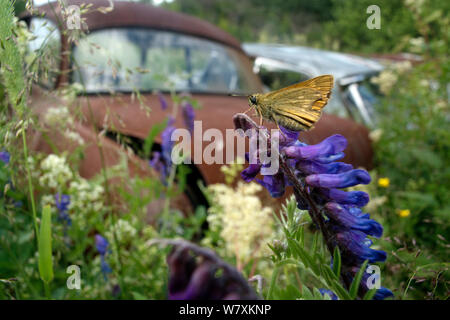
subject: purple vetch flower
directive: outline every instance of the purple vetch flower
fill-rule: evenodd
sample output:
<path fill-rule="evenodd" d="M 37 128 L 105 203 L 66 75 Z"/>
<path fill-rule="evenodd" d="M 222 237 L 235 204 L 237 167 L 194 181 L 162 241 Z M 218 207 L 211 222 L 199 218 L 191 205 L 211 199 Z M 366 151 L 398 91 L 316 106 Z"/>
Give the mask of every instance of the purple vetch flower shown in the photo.
<path fill-rule="evenodd" d="M 371 218 L 360 209 L 368 203 L 369 197 L 367 193 L 360 191 L 346 191 L 340 189 L 357 185 L 370 183 L 371 177 L 365 170 L 355 169 L 349 164 L 342 162 L 335 162 L 345 156 L 344 151 L 347 145 L 347 139 L 341 135 L 333 135 L 314 145 L 309 145 L 298 141 L 298 133 L 281 127 L 283 134 L 278 131 L 273 134 L 274 138 L 279 138 L 279 154 L 280 170 L 274 174 L 268 175 L 262 170 L 266 164 L 250 164 L 241 174 L 242 178 L 247 182 L 255 180 L 267 189 L 272 197 L 278 197 L 283 195 L 287 187 L 292 186 L 297 200 L 297 207 L 303 210 L 308 210 L 314 223 L 321 231 L 331 255 L 337 245 L 341 253 L 342 270 L 341 274 L 345 285 L 349 287 L 354 277 L 365 260 L 371 263 L 386 261 L 386 252 L 370 248 L 373 242 L 366 236 L 381 237 L 383 230 L 382 226 Z M 263 131 L 268 135 L 267 129 L 259 126 L 245 114 L 236 114 L 233 119 L 236 129 Z M 384 288 L 377 291 L 375 298 L 390 296 L 391 292 Z M 366 294 L 367 290 L 361 283 L 360 288 L 360 295 Z M 258 179 L 257 175 L 262 175 L 262 179 Z M 252 135 L 251 139 L 258 135 Z"/>
<path fill-rule="evenodd" d="M 320 290 L 319 288 L 319 291 L 322 295 L 323 297 L 326 293 L 327 294 L 330 296 L 331 300 L 339 300 L 337 296 L 333 291 L 326 289 L 321 288 Z"/>
<path fill-rule="evenodd" d="M 157 93 L 160 104 L 162 110 L 166 110 L 168 106 L 167 100 L 165 98 L 163 94 L 159 91 Z"/>
<path fill-rule="evenodd" d="M 10 159 L 10 155 L 7 151 L 3 150 L 1 151 L 0 152 L 0 161 L 1 161 L 7 165 L 8 163 L 9 165 Z"/>
<path fill-rule="evenodd" d="M 381 225 L 377 222 L 371 219 L 366 215 L 363 214 L 359 215 L 355 215 L 350 211 L 346 209 L 344 205 L 341 205 L 335 202 L 330 202 L 325 205 L 325 215 L 337 225 L 339 225 L 343 228 L 354 230 L 358 230 L 363 232 L 367 235 L 370 235 L 375 237 L 379 237 L 382 235 L 383 229 Z"/>
<path fill-rule="evenodd" d="M 359 169 L 355 169 L 344 173 L 334 174 L 312 174 L 306 177 L 306 181 L 309 185 L 317 187 L 334 188 L 344 188 L 361 184 L 366 184 L 370 183 L 371 178 L 367 171 Z"/>
<path fill-rule="evenodd" d="M 320 191 L 322 195 L 331 201 L 334 201 L 341 204 L 354 205 L 358 207 L 363 207 L 369 202 L 369 198 L 368 194 L 362 191 L 349 191 L 349 192 L 338 189 L 330 188 L 332 189 L 322 188 Z"/>
<path fill-rule="evenodd" d="M 95 242 L 96 248 L 100 255 L 101 263 L 101 270 L 104 276 L 105 280 L 107 279 L 106 276 L 107 274 L 112 272 L 112 270 L 106 260 L 106 256 L 108 252 L 109 243 L 106 238 L 98 234 L 96 235 L 95 236 Z"/>
<path fill-rule="evenodd" d="M 98 234 L 96 235 L 95 236 L 95 242 L 96 248 L 100 255 L 106 255 L 108 249 L 109 243 L 106 238 Z"/>
<path fill-rule="evenodd" d="M 58 219 L 61 221 L 65 221 L 69 227 L 70 226 L 71 226 L 72 221 L 68 213 L 68 208 L 70 204 L 70 196 L 65 194 L 61 194 L 57 193 L 56 195 L 55 193 L 55 203 L 58 210 Z"/>
<path fill-rule="evenodd" d="M 236 269 L 223 261 L 213 252 L 209 249 L 203 248 L 184 240 L 163 240 L 156 241 L 165 244 L 173 245 L 174 247 L 167 258 L 169 269 L 168 295 L 170 300 L 203 300 L 207 299 L 216 300 L 241 299 L 259 299 L 254 290 L 250 287 L 248 283 Z"/>
<path fill-rule="evenodd" d="M 191 103 L 186 101 L 183 101 L 182 106 L 183 118 L 186 126 L 191 133 L 192 133 L 194 129 L 194 125 L 195 113 L 194 109 Z"/>
<path fill-rule="evenodd" d="M 168 121 L 167 126 L 161 134 L 162 143 L 161 144 L 161 152 L 153 152 L 151 160 L 149 161 L 149 165 L 160 173 L 161 179 L 164 182 L 166 182 L 168 176 L 169 176 L 172 164 L 171 156 L 174 145 L 174 141 L 171 140 L 171 136 L 175 129 L 174 124 L 175 120 L 173 117 L 169 117 Z"/>

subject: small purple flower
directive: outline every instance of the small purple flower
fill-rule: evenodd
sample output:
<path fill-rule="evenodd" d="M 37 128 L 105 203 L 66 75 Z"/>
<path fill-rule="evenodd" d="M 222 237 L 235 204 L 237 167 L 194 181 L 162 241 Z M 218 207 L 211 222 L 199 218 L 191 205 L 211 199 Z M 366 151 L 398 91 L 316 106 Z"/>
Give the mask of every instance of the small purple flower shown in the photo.
<path fill-rule="evenodd" d="M 167 101 L 162 93 L 158 91 L 157 93 L 160 104 L 162 110 L 166 110 L 168 106 L 168 105 Z"/>
<path fill-rule="evenodd" d="M 68 226 L 70 226 L 72 222 L 72 221 L 68 213 L 68 208 L 70 204 L 70 196 L 65 194 L 61 194 L 57 193 L 55 196 L 55 203 L 58 210 L 58 219 L 61 221 L 66 221 Z"/>
<path fill-rule="evenodd" d="M 96 248 L 100 255 L 106 255 L 108 249 L 109 243 L 106 238 L 98 234 L 96 235 L 95 236 L 95 242 Z"/>
<path fill-rule="evenodd" d="M 172 133 L 174 132 L 176 128 L 174 126 L 175 119 L 173 117 L 169 117 L 168 123 L 167 126 L 161 134 L 162 144 L 161 143 L 162 153 L 162 157 L 167 167 L 171 168 L 172 162 L 171 155 L 173 147 L 175 142 L 171 140 Z"/>
<path fill-rule="evenodd" d="M 248 167 L 241 172 L 241 177 L 242 177 L 244 181 L 249 182 L 253 180 L 259 173 L 261 169 L 261 164 L 249 164 Z"/>
<path fill-rule="evenodd" d="M 320 163 L 315 161 L 307 160 L 297 160 L 297 169 L 302 171 L 303 173 L 308 174 L 318 173 L 325 174 L 333 174 L 346 172 L 352 170 L 353 166 L 349 164 L 341 162 L 334 162 L 326 164 Z"/>
<path fill-rule="evenodd" d="M 313 159 L 318 162 L 323 163 L 328 163 L 339 159 L 343 157 L 343 150 L 347 147 L 347 142 L 345 138 L 341 135 L 334 135 L 327 138 L 318 144 L 314 145 L 297 146 L 293 146 L 287 147 L 284 151 L 285 155 L 290 158 L 302 159 L 311 160 Z"/>
<path fill-rule="evenodd" d="M 356 205 L 354 206 L 362 207 L 366 205 L 369 201 L 369 195 L 362 191 L 349 191 L 349 192 L 338 189 L 333 188 L 329 189 L 325 188 L 320 189 L 321 194 L 331 201 L 334 201 L 341 204 Z"/>
<path fill-rule="evenodd" d="M 281 172 L 276 173 L 278 174 L 272 175 L 264 175 L 262 180 L 258 179 L 256 179 L 256 181 L 269 191 L 270 195 L 274 198 L 278 198 L 282 196 L 285 192 L 285 188 L 287 183 L 283 173 Z"/>
<path fill-rule="evenodd" d="M 306 181 L 309 185 L 317 187 L 334 188 L 344 188 L 361 184 L 366 184 L 370 183 L 371 179 L 369 174 L 365 170 L 357 169 L 353 169 L 353 170 L 338 174 L 313 174 L 306 177 Z"/>
<path fill-rule="evenodd" d="M 186 101 L 185 100 L 182 104 L 183 114 L 184 121 L 186 126 L 191 133 L 193 132 L 194 128 L 195 113 L 192 104 Z"/>
<path fill-rule="evenodd" d="M 337 228 L 334 230 L 336 242 L 340 249 L 343 259 L 347 264 L 352 263 L 356 265 L 362 264 L 365 260 L 369 260 L 370 263 L 381 262 L 386 261 L 386 254 L 384 251 L 376 250 L 370 248 L 372 241 L 368 239 L 366 234 L 357 230 L 347 230 L 343 228 Z"/>
<path fill-rule="evenodd" d="M 4 151 L 0 151 L 0 161 L 1 161 L 7 165 L 8 163 L 9 165 L 10 159 L 10 155 L 7 151 L 3 150 Z"/>
<path fill-rule="evenodd" d="M 353 214 L 351 211 L 347 210 L 344 206 L 334 202 L 330 202 L 325 205 L 326 209 L 325 214 L 336 224 L 348 229 L 357 230 L 361 231 L 368 235 L 376 237 L 380 237 L 382 235 L 383 229 L 381 225 L 377 222 L 371 219 L 364 214 L 358 215 Z"/>
<path fill-rule="evenodd" d="M 171 136 L 175 129 L 174 124 L 175 120 L 173 117 L 169 117 L 167 126 L 161 134 L 162 143 L 161 146 L 161 152 L 156 151 L 152 153 L 152 157 L 149 162 L 150 166 L 159 172 L 162 182 L 166 184 L 167 177 L 169 176 L 172 164 L 171 154 L 175 142 L 171 140 Z"/>
<path fill-rule="evenodd" d="M 322 289 L 319 289 L 319 292 L 323 295 L 321 296 L 325 296 L 325 294 L 328 294 L 332 301 L 333 300 L 338 300 L 338 299 L 337 295 L 332 291 L 327 289 L 320 288 Z"/>
<path fill-rule="evenodd" d="M 106 260 L 106 256 L 108 252 L 109 243 L 106 238 L 102 237 L 102 236 L 98 234 L 96 235 L 95 236 L 95 242 L 96 248 L 100 255 L 101 263 L 101 270 L 106 281 L 107 278 L 106 275 L 112 272 L 112 270 Z"/>

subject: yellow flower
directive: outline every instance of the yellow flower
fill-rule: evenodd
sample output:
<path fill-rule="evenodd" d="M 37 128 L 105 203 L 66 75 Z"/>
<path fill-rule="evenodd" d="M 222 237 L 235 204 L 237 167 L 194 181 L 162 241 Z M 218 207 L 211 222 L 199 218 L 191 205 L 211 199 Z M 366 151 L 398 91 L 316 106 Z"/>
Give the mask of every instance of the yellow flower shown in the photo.
<path fill-rule="evenodd" d="M 397 211 L 400 217 L 405 218 L 409 216 L 411 212 L 410 211 L 409 209 L 401 209 L 403 210 L 399 210 Z"/>
<path fill-rule="evenodd" d="M 387 188 L 389 186 L 390 182 L 389 178 L 379 178 L 378 180 L 378 184 L 380 187 Z"/>

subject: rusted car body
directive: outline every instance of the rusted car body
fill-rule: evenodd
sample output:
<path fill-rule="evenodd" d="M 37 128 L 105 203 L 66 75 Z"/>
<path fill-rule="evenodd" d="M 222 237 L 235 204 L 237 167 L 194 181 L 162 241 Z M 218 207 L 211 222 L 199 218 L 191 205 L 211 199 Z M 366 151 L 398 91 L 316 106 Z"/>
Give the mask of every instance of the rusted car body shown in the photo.
<path fill-rule="evenodd" d="M 131 138 L 139 144 L 143 142 L 154 124 L 164 122 L 173 105 L 168 88 L 157 88 L 165 97 L 169 103 L 168 110 L 164 111 L 159 107 L 160 101 L 154 90 L 141 90 L 141 97 L 139 101 L 131 90 L 118 90 L 112 95 L 105 90 L 95 88 L 84 95 L 80 95 L 76 98 L 83 115 L 73 126 L 88 143 L 79 171 L 82 176 L 89 178 L 100 172 L 103 165 L 109 166 L 119 163 L 121 155 L 127 156 L 131 174 L 146 175 L 154 174 L 148 164 L 148 159 L 142 159 L 125 149 L 107 134 L 99 135 L 98 131 L 111 130 Z M 98 11 L 93 11 L 85 15 L 82 27 L 86 24 L 91 34 L 111 29 L 134 28 L 141 30 L 157 30 L 179 35 L 185 35 L 224 47 L 238 65 L 247 87 L 236 91 L 245 94 L 264 91 L 260 79 L 252 72 L 252 62 L 241 48 L 240 43 L 228 34 L 207 22 L 185 15 L 138 3 L 122 2 L 114 2 L 114 9 L 106 14 Z M 349 141 L 345 160 L 356 166 L 371 167 L 372 151 L 367 129 L 350 120 L 337 117 L 325 113 L 314 129 L 301 134 L 301 139 L 308 143 L 315 143 L 332 134 L 338 133 L 344 135 Z M 243 97 L 232 97 L 224 90 L 203 92 L 189 89 L 181 90 L 187 92 L 202 106 L 196 112 L 196 120 L 202 121 L 203 131 L 210 128 L 219 129 L 225 137 L 225 130 L 233 128 L 232 115 L 248 109 L 247 99 Z M 60 71 L 56 77 L 54 89 L 60 89 L 73 81 L 71 56 L 76 47 L 71 45 L 66 33 L 61 32 L 61 56 L 59 64 Z M 220 170 L 220 164 L 203 164 L 195 164 L 187 182 L 195 189 L 195 183 L 199 178 L 206 184 L 223 182 L 223 176 Z M 35 89 L 30 99 L 30 105 L 39 117 L 40 121 L 45 122 L 44 114 L 49 106 L 58 106 L 61 102 L 58 97 L 42 89 Z M 37 8 L 62 31 L 68 27 L 62 20 L 61 8 L 54 3 Z M 52 153 L 52 149 L 42 133 L 36 132 L 32 139 L 32 145 L 35 150 Z M 75 147 L 67 139 L 57 132 L 48 133 L 59 150 L 70 150 Z M 212 142 L 203 142 L 203 137 L 194 136 L 193 141 L 204 147 Z M 94 1 L 93 7 L 109 7 L 108 1 Z M 174 123 L 178 127 L 185 127 L 180 114 Z M 85 1 L 71 0 L 67 4 L 79 6 Z M 142 102 L 152 107 L 150 112 L 142 108 Z M 22 18 L 29 22 L 32 16 L 25 14 Z M 180 207 L 187 209 L 181 198 Z M 161 143 L 160 137 L 156 137 L 156 143 Z M 192 196 L 188 197 L 192 204 Z"/>

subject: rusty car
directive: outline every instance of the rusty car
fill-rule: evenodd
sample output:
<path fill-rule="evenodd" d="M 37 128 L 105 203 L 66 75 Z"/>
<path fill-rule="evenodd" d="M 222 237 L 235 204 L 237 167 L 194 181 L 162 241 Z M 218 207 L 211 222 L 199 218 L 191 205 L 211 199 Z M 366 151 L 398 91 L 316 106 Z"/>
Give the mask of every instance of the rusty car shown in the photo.
<path fill-rule="evenodd" d="M 153 126 L 165 122 L 167 112 L 158 107 L 161 94 L 168 102 L 168 112 L 173 108 L 173 93 L 187 93 L 202 107 L 196 110 L 196 119 L 202 122 L 203 129 L 214 128 L 223 132 L 227 129 L 233 129 L 233 115 L 249 108 L 245 95 L 264 91 L 262 81 L 253 71 L 252 61 L 243 50 L 238 40 L 212 24 L 187 15 L 140 3 L 116 1 L 112 10 L 91 10 L 109 6 L 109 0 L 94 1 L 90 12 L 83 16 L 81 27 L 87 36 L 71 42 L 71 31 L 64 19 L 64 10 L 56 2 L 36 7 L 38 14 L 29 12 L 20 17 L 26 21 L 36 38 L 29 46 L 34 49 L 53 39 L 55 44 L 52 50 L 58 55 L 50 69 L 55 71 L 44 81 L 35 86 L 28 102 L 42 127 L 46 127 L 45 113 L 48 108 L 61 106 L 65 103 L 58 94 L 71 84 L 81 83 L 83 89 L 74 97 L 79 114 L 72 126 L 86 142 L 79 169 L 80 176 L 90 178 L 98 174 L 104 166 L 109 167 L 126 158 L 131 175 L 155 175 L 140 151 Z M 349 140 L 345 160 L 357 167 L 372 168 L 372 149 L 367 128 L 351 120 L 328 113 L 326 111 L 313 130 L 301 133 L 300 138 L 307 143 L 316 143 L 332 134 L 342 134 Z M 171 204 L 186 211 L 206 201 L 196 182 L 200 179 L 205 185 L 224 182 L 219 163 L 190 165 L 185 194 Z M 77 146 L 60 132 L 33 130 L 31 134 L 31 146 L 33 150 L 46 153 L 65 150 L 71 153 Z M 86 1 L 68 0 L 67 6 L 80 6 Z M 205 148 L 206 144 L 202 137 L 194 137 L 194 142 Z M 118 134 L 128 138 L 129 145 L 117 142 Z M 179 127 L 185 127 L 179 115 L 174 123 Z M 132 70 L 149 69 L 148 73 L 128 73 Z M 157 136 L 153 147 L 157 149 L 162 140 Z M 241 94 L 245 97 L 232 97 L 230 93 Z M 150 106 L 150 110 L 143 108 L 142 104 Z"/>

